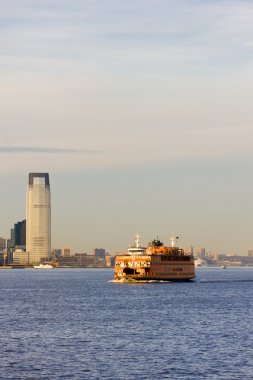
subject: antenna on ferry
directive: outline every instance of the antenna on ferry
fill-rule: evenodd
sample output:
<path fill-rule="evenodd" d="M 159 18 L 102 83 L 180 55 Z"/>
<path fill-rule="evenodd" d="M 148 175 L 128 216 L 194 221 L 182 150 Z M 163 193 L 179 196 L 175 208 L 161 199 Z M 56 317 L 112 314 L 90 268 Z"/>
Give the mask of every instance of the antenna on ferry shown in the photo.
<path fill-rule="evenodd" d="M 171 246 L 172 248 L 175 247 L 176 243 L 175 238 L 173 232 L 170 238 Z"/>
<path fill-rule="evenodd" d="M 136 247 L 140 247 L 140 235 L 138 232 L 135 236 L 135 245 Z"/>

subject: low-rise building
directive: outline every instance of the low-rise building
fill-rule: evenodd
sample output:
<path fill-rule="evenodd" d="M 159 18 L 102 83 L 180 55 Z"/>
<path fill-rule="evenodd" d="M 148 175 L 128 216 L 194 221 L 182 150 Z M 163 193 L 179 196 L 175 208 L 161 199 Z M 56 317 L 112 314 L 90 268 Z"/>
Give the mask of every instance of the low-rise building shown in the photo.
<path fill-rule="evenodd" d="M 28 265 L 29 263 L 29 253 L 24 250 L 25 249 L 19 248 L 17 248 L 13 251 L 12 256 L 12 263 L 18 265 Z"/>
<path fill-rule="evenodd" d="M 76 253 L 75 255 L 67 257 L 61 256 L 60 255 L 57 259 L 59 266 L 72 267 L 95 267 L 97 266 L 96 259 L 95 255 L 89 255 L 85 253 Z"/>

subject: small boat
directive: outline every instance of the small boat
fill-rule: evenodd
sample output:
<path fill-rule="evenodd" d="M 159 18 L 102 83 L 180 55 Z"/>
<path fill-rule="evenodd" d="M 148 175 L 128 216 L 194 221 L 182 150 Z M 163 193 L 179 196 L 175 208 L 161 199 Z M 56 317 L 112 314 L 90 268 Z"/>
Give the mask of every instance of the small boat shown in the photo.
<path fill-rule="evenodd" d="M 54 269 L 54 268 L 51 264 L 47 263 L 42 263 L 38 265 L 34 265 L 34 268 L 37 269 Z"/>
<path fill-rule="evenodd" d="M 198 267 L 207 266 L 207 262 L 204 260 L 200 258 L 196 259 L 194 261 L 195 266 Z"/>

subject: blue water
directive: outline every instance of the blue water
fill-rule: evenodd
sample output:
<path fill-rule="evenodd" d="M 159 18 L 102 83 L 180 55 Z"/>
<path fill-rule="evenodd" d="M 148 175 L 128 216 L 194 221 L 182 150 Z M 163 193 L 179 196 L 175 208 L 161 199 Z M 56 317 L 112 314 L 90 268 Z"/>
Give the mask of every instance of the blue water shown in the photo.
<path fill-rule="evenodd" d="M 108 269 L 0 270 L 0 328 L 1 358 L 0 379 L 125 379 L 230 379 L 253 379 L 253 269 L 208 269 L 200 268 L 197 272 L 197 280 L 192 283 L 118 284 L 111 282 L 113 271 Z"/>

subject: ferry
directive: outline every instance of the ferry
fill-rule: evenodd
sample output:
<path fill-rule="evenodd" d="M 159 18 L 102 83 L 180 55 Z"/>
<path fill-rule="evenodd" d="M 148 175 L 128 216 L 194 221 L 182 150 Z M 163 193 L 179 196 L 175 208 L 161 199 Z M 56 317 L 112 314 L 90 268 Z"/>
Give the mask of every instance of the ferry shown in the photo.
<path fill-rule="evenodd" d="M 185 281 L 195 279 L 195 268 L 193 255 L 189 255 L 184 253 L 183 249 L 178 248 L 174 236 L 171 237 L 171 246 L 165 246 L 158 238 L 154 240 L 145 248 L 140 245 L 139 236 L 137 234 L 134 244 L 128 248 L 128 253 L 125 255 L 117 255 L 115 258 L 114 280 L 139 281 Z"/>

